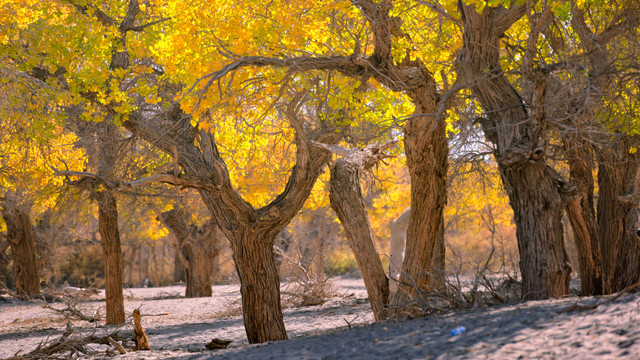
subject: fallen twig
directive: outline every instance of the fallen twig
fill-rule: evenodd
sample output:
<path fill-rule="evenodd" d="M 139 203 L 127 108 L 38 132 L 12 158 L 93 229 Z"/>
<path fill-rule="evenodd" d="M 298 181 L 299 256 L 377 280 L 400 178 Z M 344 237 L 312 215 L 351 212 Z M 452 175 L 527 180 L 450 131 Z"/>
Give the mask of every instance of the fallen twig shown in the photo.
<path fill-rule="evenodd" d="M 109 336 L 107 338 L 108 342 L 112 345 L 118 350 L 120 354 L 125 354 L 126 352 L 126 351 L 121 344 L 117 343 L 114 339 Z"/>

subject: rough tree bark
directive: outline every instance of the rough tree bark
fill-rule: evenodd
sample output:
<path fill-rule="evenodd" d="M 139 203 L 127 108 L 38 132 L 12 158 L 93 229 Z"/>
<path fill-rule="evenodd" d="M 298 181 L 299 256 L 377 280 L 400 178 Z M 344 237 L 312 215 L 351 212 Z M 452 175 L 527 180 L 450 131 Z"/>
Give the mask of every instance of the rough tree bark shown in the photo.
<path fill-rule="evenodd" d="M 482 13 L 478 13 L 473 6 L 461 6 L 464 29 L 462 50 L 458 58 L 458 73 L 470 87 L 475 97 L 479 100 L 487 117 L 479 119 L 488 140 L 495 144 L 495 155 L 503 181 L 513 209 L 520 256 L 520 268 L 523 280 L 522 295 L 523 299 L 540 299 L 567 295 L 571 269 L 568 264 L 563 242 L 563 229 L 561 220 L 563 208 L 559 187 L 561 183 L 555 171 L 545 164 L 544 141 L 544 123 L 541 118 L 530 117 L 519 94 L 508 81 L 500 66 L 500 38 L 511 25 L 525 14 L 526 5 L 516 6 L 506 9 L 502 7 L 485 9 Z"/>
<path fill-rule="evenodd" d="M 121 244 L 118 226 L 118 215 L 116 199 L 112 192 L 108 190 L 97 191 L 94 195 L 98 203 L 99 219 L 99 231 L 101 238 L 101 246 L 104 258 L 105 274 L 106 321 L 106 324 L 111 324 L 116 325 L 123 324 L 125 320 L 125 313 L 123 291 L 123 278 L 122 267 Z"/>
<path fill-rule="evenodd" d="M 398 289 L 393 296 L 391 306 L 401 312 L 404 305 L 413 297 L 423 295 L 416 292 L 419 290 L 442 289 L 444 282 L 445 247 L 444 242 L 444 208 L 446 204 L 446 177 L 448 169 L 448 148 L 446 134 L 446 121 L 433 115 L 437 112 L 438 98 L 433 78 L 430 74 L 424 78 L 425 84 L 407 92 L 416 105 L 414 115 L 405 125 L 405 152 L 411 180 L 411 212 L 405 240 L 405 254 Z M 422 64 L 422 71 L 428 73 Z"/>
<path fill-rule="evenodd" d="M 373 166 L 383 157 L 384 149 L 378 146 L 369 146 L 364 149 L 351 150 L 348 155 L 335 161 L 331 168 L 329 193 L 331 208 L 335 211 L 343 226 L 351 248 L 361 271 L 376 322 L 386 319 L 388 314 L 387 308 L 389 297 L 389 284 L 388 279 L 384 272 L 381 261 L 375 246 L 360 184 L 360 172 Z"/>
<path fill-rule="evenodd" d="M 181 251 L 186 262 L 184 265 L 186 278 L 186 282 L 185 297 L 208 297 L 212 296 L 213 273 L 213 265 L 219 252 L 218 245 L 220 241 L 217 231 L 217 227 L 214 222 L 209 221 L 201 227 L 188 224 L 187 215 L 182 209 L 178 210 L 174 209 L 161 214 L 162 220 L 169 228 L 176 239 L 177 247 L 177 251 Z"/>
<path fill-rule="evenodd" d="M 594 204 L 594 189 L 593 172 L 595 167 L 592 150 L 589 145 L 574 136 L 566 134 L 563 139 L 570 171 L 571 184 L 575 187 L 575 193 L 567 202 L 565 206 L 569 221 L 573 230 L 578 251 L 579 275 L 581 282 L 582 295 L 603 295 L 603 277 L 602 260 L 600 248 L 600 242 Z"/>
<path fill-rule="evenodd" d="M 571 27 L 578 36 L 585 51 L 578 64 L 572 64 L 588 77 L 588 86 L 583 86 L 584 90 L 573 95 L 574 100 L 567 102 L 566 107 L 559 106 L 560 118 L 566 118 L 566 114 L 572 114 L 570 126 L 575 127 L 575 131 L 563 132 L 563 139 L 576 195 L 568 201 L 567 210 L 579 249 L 581 286 L 584 295 L 596 295 L 618 291 L 640 280 L 640 245 L 636 232 L 638 224 L 637 209 L 640 204 L 637 194 L 639 164 L 637 154 L 630 151 L 633 146 L 637 146 L 637 139 L 622 132 L 611 134 L 610 125 L 599 123 L 597 114 L 608 107 L 604 100 L 617 92 L 615 79 L 620 71 L 616 63 L 621 56 L 610 43 L 620 36 L 624 37 L 640 24 L 640 16 L 637 4 L 630 3 L 611 16 L 608 24 L 597 31 L 591 29 L 585 19 L 585 10 L 573 4 L 572 8 Z M 594 208 L 594 151 L 598 166 L 598 193 L 597 212 Z M 551 42 L 563 46 L 562 38 Z M 567 92 L 562 84 L 561 91 Z"/>
<path fill-rule="evenodd" d="M 615 146 L 601 149 L 598 153 L 599 170 L 598 175 L 599 194 L 598 199 L 598 223 L 604 275 L 604 293 L 610 293 L 617 292 L 635 283 L 640 281 L 640 238 L 637 233 L 639 228 L 639 213 L 638 206 L 640 186 L 640 157 L 637 153 L 630 156 L 628 143 L 621 142 Z"/>
<path fill-rule="evenodd" d="M 11 248 L 16 288 L 16 292 L 22 296 L 32 296 L 40 293 L 38 270 L 36 258 L 36 243 L 34 227 L 32 223 L 30 214 L 31 204 L 20 199 L 18 194 L 11 192 L 6 192 L 2 201 L 2 215 L 7 227 L 6 238 Z"/>

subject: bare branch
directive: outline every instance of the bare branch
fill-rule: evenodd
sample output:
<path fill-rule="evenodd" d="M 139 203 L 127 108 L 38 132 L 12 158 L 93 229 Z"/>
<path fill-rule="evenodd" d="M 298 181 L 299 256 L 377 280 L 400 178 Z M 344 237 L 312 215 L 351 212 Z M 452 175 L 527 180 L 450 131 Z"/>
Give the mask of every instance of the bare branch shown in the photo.
<path fill-rule="evenodd" d="M 338 144 L 332 145 L 325 144 L 314 141 L 312 141 L 312 144 L 319 147 L 323 148 L 337 155 L 343 156 L 347 156 L 352 150 L 344 147 Z"/>
<path fill-rule="evenodd" d="M 208 181 L 195 176 L 191 176 L 182 174 L 178 175 L 162 173 L 132 181 L 110 181 L 103 177 L 97 174 L 87 172 L 69 171 L 63 171 L 55 170 L 54 176 L 60 176 L 77 177 L 95 180 L 96 181 L 110 189 L 115 190 L 122 190 L 135 188 L 154 183 L 166 183 L 174 185 L 198 189 L 206 189 L 210 190 L 215 187 Z"/>

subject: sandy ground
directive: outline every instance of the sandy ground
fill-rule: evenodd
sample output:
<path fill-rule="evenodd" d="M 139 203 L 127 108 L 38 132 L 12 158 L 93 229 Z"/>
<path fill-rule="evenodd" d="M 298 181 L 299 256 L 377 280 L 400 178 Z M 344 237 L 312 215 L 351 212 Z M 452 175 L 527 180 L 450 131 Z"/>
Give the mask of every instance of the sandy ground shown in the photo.
<path fill-rule="evenodd" d="M 80 357 L 90 359 L 116 358 L 122 359 L 439 359 L 640 359 L 640 294 L 627 294 L 614 301 L 603 304 L 593 310 L 556 313 L 579 301 L 582 305 L 604 301 L 607 297 L 537 301 L 441 314 L 419 319 L 374 323 L 361 279 L 338 278 L 332 280 L 337 295 L 322 305 L 284 309 L 284 320 L 290 340 L 248 346 L 241 317 L 239 287 L 234 285 L 215 286 L 213 298 L 181 299 L 185 288 L 178 286 L 171 287 L 125 290 L 125 305 L 127 315 L 138 307 L 143 315 L 143 322 L 153 350 L 116 355 L 109 345 L 93 345 L 89 347 L 93 354 Z M 42 342 L 59 338 L 66 328 L 66 319 L 36 303 L 12 299 L 0 301 L 0 359 L 30 352 Z M 75 336 L 96 335 L 100 337 L 118 330 L 129 335 L 133 330 L 129 320 L 125 326 L 116 327 L 74 320 Z M 234 340 L 227 350 L 206 350 L 204 345 L 214 338 Z M 104 303 L 98 299 L 78 304 L 85 314 L 91 314 L 98 309 L 104 315 Z M 467 331 L 452 337 L 450 331 L 462 325 Z M 64 304 L 56 303 L 53 307 L 64 308 Z"/>

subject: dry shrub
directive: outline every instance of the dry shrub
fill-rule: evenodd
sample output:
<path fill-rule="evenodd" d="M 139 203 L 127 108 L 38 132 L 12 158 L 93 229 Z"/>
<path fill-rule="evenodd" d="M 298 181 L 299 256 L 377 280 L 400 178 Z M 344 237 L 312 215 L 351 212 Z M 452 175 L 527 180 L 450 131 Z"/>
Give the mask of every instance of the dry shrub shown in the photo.
<path fill-rule="evenodd" d="M 40 295 L 44 301 L 41 306 L 61 316 L 66 320 L 82 320 L 90 322 L 100 321 L 100 314 L 98 310 L 93 311 L 83 308 L 83 304 L 91 300 L 98 293 L 98 289 L 93 288 L 86 289 L 67 287 L 60 289 L 55 289 L 44 294 Z M 66 307 L 62 309 L 55 308 L 48 303 L 52 300 L 58 302 L 62 302 Z"/>
<path fill-rule="evenodd" d="M 436 269 L 432 269 L 428 271 L 424 271 L 423 276 L 428 276 L 437 284 L 442 284 L 441 288 L 428 291 L 418 288 L 414 279 L 410 279 L 410 284 L 419 296 L 414 297 L 410 304 L 403 304 L 402 308 L 407 310 L 403 315 L 420 316 L 456 309 L 468 309 L 518 301 L 521 299 L 521 282 L 518 278 L 517 266 L 513 258 L 500 251 L 498 259 L 494 260 L 496 250 L 491 240 L 491 250 L 484 261 L 473 264 L 463 262 L 462 257 L 448 245 L 448 249 L 453 254 L 449 258 L 448 268 L 452 271 L 448 274 Z M 465 268 L 475 268 L 473 275 L 462 275 Z M 491 269 L 497 267 L 495 271 Z"/>
<path fill-rule="evenodd" d="M 301 259 L 294 259 L 279 248 L 274 246 L 275 251 L 290 268 L 291 274 L 287 282 L 284 286 L 281 292 L 283 299 L 284 306 L 310 306 L 323 304 L 327 300 L 335 295 L 335 290 L 332 285 L 327 280 L 330 279 L 323 274 L 313 274 L 306 268 L 302 264 Z"/>

